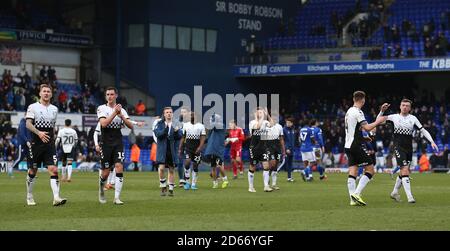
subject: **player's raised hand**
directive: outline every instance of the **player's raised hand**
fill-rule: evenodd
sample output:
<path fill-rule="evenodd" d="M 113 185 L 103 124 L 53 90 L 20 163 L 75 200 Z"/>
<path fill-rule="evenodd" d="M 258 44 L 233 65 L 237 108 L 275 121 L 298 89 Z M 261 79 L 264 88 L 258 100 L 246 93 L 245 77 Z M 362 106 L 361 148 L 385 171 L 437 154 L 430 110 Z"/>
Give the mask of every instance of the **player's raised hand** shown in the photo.
<path fill-rule="evenodd" d="M 437 152 L 439 152 L 439 150 L 438 146 L 434 143 L 431 144 L 431 145 L 433 149 Z"/>
<path fill-rule="evenodd" d="M 375 122 L 378 124 L 384 123 L 387 119 L 387 117 L 385 116 L 381 116 L 377 118 Z"/>
<path fill-rule="evenodd" d="M 390 104 L 389 103 L 385 103 L 381 106 L 381 110 L 380 108 L 381 112 L 385 112 L 390 106 Z"/>
<path fill-rule="evenodd" d="M 48 143 L 50 139 L 50 135 L 49 137 L 48 132 L 39 131 L 38 136 L 44 143 Z"/>
<path fill-rule="evenodd" d="M 121 113 L 122 106 L 120 104 L 116 104 L 116 106 L 114 108 L 115 113 L 118 115 L 122 114 Z"/>
<path fill-rule="evenodd" d="M 95 148 L 96 152 L 99 153 L 100 153 L 100 149 L 101 150 L 99 145 L 96 145 Z"/>

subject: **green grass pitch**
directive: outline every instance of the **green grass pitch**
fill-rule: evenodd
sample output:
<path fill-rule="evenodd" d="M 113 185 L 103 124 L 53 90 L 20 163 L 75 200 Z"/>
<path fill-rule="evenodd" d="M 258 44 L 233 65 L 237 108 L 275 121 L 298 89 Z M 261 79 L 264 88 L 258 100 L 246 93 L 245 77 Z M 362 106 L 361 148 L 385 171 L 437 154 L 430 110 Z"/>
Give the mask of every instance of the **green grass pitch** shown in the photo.
<path fill-rule="evenodd" d="M 263 192 L 262 183 L 262 171 L 255 174 L 255 186 L 257 193 L 248 193 L 246 175 L 231 181 L 228 189 L 212 189 L 212 183 L 207 172 L 201 172 L 198 184 L 200 189 L 196 191 L 185 191 L 181 188 L 175 188 L 175 197 L 161 197 L 159 193 L 159 181 L 155 172 L 125 173 L 124 186 L 121 198 L 126 205 L 118 206 L 112 204 L 113 191 L 106 191 L 108 203 L 103 205 L 99 204 L 97 194 L 98 173 L 73 173 L 73 183 L 61 183 L 61 196 L 68 198 L 68 203 L 60 208 L 51 206 L 52 197 L 48 173 L 39 173 L 34 190 L 34 196 L 38 206 L 31 207 L 25 206 L 25 173 L 15 173 L 15 178 L 11 179 L 2 173 L 0 177 L 0 230 L 237 230 L 450 230 L 450 174 L 413 174 L 412 187 L 417 203 L 413 204 L 407 203 L 403 190 L 401 194 L 404 202 L 396 203 L 389 197 L 394 181 L 386 174 L 377 174 L 365 190 L 363 196 L 368 205 L 364 207 L 350 207 L 347 191 L 347 174 L 329 174 L 328 181 L 319 181 L 315 172 L 316 181 L 307 184 L 301 180 L 298 173 L 294 173 L 297 181 L 288 184 L 284 171 L 279 176 L 279 183 L 281 190 L 270 193 Z"/>

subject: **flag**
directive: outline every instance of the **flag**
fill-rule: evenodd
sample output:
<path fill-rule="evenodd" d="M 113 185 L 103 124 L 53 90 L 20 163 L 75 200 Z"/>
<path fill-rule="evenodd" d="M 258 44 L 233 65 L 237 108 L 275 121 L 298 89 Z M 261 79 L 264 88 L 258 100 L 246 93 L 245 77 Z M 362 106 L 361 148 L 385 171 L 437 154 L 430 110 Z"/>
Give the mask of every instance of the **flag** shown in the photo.
<path fill-rule="evenodd" d="M 11 46 L 1 45 L 0 50 L 0 63 L 3 65 L 13 65 L 18 66 L 16 65 L 21 65 L 22 53 L 22 48 L 18 46 Z"/>

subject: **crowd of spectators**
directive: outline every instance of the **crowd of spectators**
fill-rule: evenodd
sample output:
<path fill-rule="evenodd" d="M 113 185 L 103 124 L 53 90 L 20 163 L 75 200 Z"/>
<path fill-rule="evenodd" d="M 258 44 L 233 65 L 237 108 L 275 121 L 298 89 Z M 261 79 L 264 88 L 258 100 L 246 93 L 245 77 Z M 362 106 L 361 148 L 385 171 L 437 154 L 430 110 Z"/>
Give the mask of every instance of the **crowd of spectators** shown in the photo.
<path fill-rule="evenodd" d="M 350 23 L 347 31 L 353 39 L 358 38 L 362 40 L 363 44 L 365 44 L 370 35 L 376 30 L 379 26 L 387 21 L 387 9 L 383 0 L 369 0 L 369 6 L 367 12 L 366 10 L 367 15 L 357 20 Z M 356 2 L 354 11 L 349 10 L 342 20 L 337 17 L 337 14 L 333 13 L 331 17 L 331 21 L 339 38 L 342 31 L 343 25 L 350 21 L 354 16 L 356 14 L 363 12 L 361 8 L 361 1 L 357 0 Z"/>
<path fill-rule="evenodd" d="M 346 99 L 318 98 L 303 102 L 294 98 L 290 104 L 284 106 L 285 108 L 281 110 L 281 121 L 288 117 L 293 117 L 297 120 L 296 126 L 303 126 L 312 118 L 318 119 L 321 123 L 321 128 L 323 131 L 326 151 L 330 151 L 342 153 L 345 140 L 345 113 L 353 104 L 351 99 Z M 441 100 L 436 100 L 433 95 L 429 93 L 425 93 L 422 97 L 418 97 L 414 104 L 412 112 L 429 132 L 434 139 L 439 139 L 444 145 L 450 143 L 450 113 L 448 104 L 443 97 Z M 367 98 L 365 107 L 363 109 L 368 121 L 374 121 L 379 111 L 379 104 L 389 99 L 391 104 L 399 104 L 402 97 L 388 96 L 383 100 L 372 97 Z M 388 125 L 382 125 L 377 128 L 376 141 L 381 141 L 383 145 L 383 149 L 388 150 L 391 143 L 393 128 Z M 428 142 L 420 134 L 416 134 L 414 139 L 418 145 L 416 153 L 420 153 L 422 149 L 426 149 Z M 398 112 L 396 107 L 391 107 L 390 113 Z"/>
<path fill-rule="evenodd" d="M 58 107 L 59 112 L 68 113 L 81 113 L 96 114 L 96 107 L 104 101 L 103 90 L 97 82 L 89 80 L 83 82 L 80 86 L 80 92 L 73 93 L 69 93 L 58 87 L 60 87 L 55 69 L 51 66 L 44 66 L 40 70 L 34 81 L 28 72 L 12 74 L 11 70 L 5 69 L 1 77 L 0 88 L 0 111 L 25 111 L 28 105 L 38 101 L 39 86 L 44 83 L 49 84 L 53 87 L 53 94 L 52 103 Z M 11 160 L 15 154 L 17 147 L 17 129 L 12 127 L 10 115 L 6 113 L 0 113 L 0 160 Z M 80 160 L 87 161 L 94 160 L 98 157 L 95 153 L 93 138 L 94 126 L 87 131 L 81 130 L 74 126 L 79 138 L 79 156 Z M 141 99 L 135 106 L 129 105 L 127 99 L 123 96 L 119 96 L 117 102 L 127 109 L 130 115 L 147 115 L 147 110 L 144 103 Z M 142 135 L 136 136 L 138 145 L 143 149 L 148 146 L 143 139 Z"/>

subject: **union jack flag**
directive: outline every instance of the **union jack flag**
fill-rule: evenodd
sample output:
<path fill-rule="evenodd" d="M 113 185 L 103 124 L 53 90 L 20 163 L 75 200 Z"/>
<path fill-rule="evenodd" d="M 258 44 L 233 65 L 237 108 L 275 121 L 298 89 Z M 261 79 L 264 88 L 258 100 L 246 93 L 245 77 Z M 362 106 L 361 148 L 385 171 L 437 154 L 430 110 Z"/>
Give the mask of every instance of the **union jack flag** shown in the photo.
<path fill-rule="evenodd" d="M 16 65 L 21 65 L 22 53 L 22 48 L 17 46 L 10 46 L 2 45 L 0 48 L 0 63 L 4 65 L 13 65 L 18 66 Z"/>

